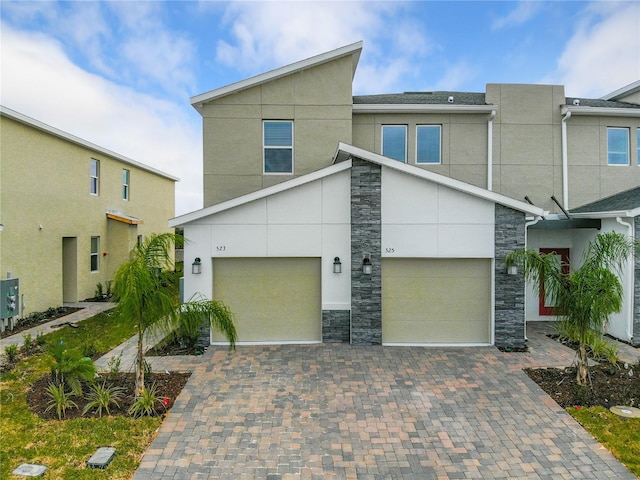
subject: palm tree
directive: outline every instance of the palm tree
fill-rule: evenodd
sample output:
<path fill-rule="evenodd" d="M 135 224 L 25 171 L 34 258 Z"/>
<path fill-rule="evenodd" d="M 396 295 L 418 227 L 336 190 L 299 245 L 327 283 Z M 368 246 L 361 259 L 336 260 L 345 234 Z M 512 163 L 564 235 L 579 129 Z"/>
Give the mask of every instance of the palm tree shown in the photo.
<path fill-rule="evenodd" d="M 230 348 L 234 349 L 237 336 L 230 311 L 215 301 L 200 301 L 188 304 L 187 308 L 180 304 L 174 286 L 163 276 L 162 271 L 173 267 L 171 254 L 173 245 L 183 245 L 183 237 L 169 233 L 150 235 L 132 249 L 129 260 L 123 263 L 116 272 L 114 280 L 114 297 L 117 302 L 115 311 L 118 316 L 126 321 L 134 322 L 137 326 L 136 385 L 136 397 L 140 396 L 144 388 L 145 369 L 144 364 L 143 337 L 150 328 L 159 328 L 166 331 L 178 325 L 182 319 L 197 316 L 210 319 L 212 325 L 223 333 L 230 342 Z"/>
<path fill-rule="evenodd" d="M 531 282 L 544 291 L 551 302 L 556 305 L 557 319 L 564 322 L 575 332 L 579 346 L 576 363 L 577 369 L 576 380 L 579 385 L 586 386 L 588 378 L 588 363 L 586 346 L 591 331 L 602 332 L 611 314 L 620 311 L 622 305 L 623 287 L 619 279 L 623 267 L 633 250 L 635 244 L 620 233 L 611 232 L 599 234 L 588 245 L 584 253 L 580 267 L 575 269 L 568 274 L 563 273 L 561 262 L 555 254 L 543 254 L 530 250 L 514 251 L 505 258 L 506 266 L 518 265 L 522 270 L 526 280 Z"/>

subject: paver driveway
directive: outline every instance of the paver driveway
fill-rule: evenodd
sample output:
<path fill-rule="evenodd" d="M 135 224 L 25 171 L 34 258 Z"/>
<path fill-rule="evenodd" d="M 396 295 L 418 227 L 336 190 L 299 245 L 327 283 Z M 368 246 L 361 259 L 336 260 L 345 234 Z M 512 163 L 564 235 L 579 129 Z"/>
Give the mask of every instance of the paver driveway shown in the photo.
<path fill-rule="evenodd" d="M 571 355 L 557 350 L 552 351 L 530 341 L 530 353 L 502 353 L 494 348 L 425 348 L 361 347 L 338 344 L 270 346 L 240 346 L 233 354 L 220 347 L 211 347 L 205 355 L 189 362 L 193 375 L 142 460 L 134 479 L 239 479 L 243 478 L 430 479 L 494 478 L 561 479 L 634 479 L 633 475 L 591 437 L 520 370 L 525 366 L 571 364 Z M 180 369 L 181 359 L 166 360 L 168 368 Z"/>

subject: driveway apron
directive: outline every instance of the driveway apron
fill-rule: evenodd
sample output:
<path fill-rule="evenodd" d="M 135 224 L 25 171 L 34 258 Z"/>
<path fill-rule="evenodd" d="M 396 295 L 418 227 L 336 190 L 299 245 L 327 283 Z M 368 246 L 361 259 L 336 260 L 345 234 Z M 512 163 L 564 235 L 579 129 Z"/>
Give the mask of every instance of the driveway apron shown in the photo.
<path fill-rule="evenodd" d="M 363 347 L 338 344 L 265 346 L 239 346 L 234 353 L 223 347 L 210 347 L 204 356 L 184 361 L 193 374 L 143 458 L 134 479 L 326 479 L 568 479 L 632 479 L 636 478 L 521 371 L 523 367 L 571 365 L 572 353 L 561 347 L 548 348 L 543 339 L 530 342 L 529 353 L 504 353 L 492 347 L 478 348 Z M 164 365 L 159 357 L 153 367 L 180 370 L 180 361 L 173 357 Z"/>

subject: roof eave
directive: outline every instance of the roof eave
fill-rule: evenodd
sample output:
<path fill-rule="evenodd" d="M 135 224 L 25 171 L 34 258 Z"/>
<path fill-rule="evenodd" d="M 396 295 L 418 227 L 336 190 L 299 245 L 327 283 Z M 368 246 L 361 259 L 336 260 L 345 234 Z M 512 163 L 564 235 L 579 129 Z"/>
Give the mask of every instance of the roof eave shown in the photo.
<path fill-rule="evenodd" d="M 352 78 L 355 73 L 363 46 L 363 42 L 359 41 L 349 45 L 302 60 L 228 85 L 191 97 L 190 101 L 192 106 L 197 109 L 204 104 L 218 98 L 250 88 L 316 66 L 320 65 L 345 56 L 352 55 L 353 59 L 353 65 Z"/>
<path fill-rule="evenodd" d="M 621 97 L 624 97 L 640 91 L 640 80 L 638 80 L 617 90 L 601 97 L 602 100 L 615 100 Z"/>
<path fill-rule="evenodd" d="M 444 104 L 353 104 L 353 113 L 450 113 L 485 114 L 490 114 L 499 108 L 495 105 L 478 105 Z"/>
<path fill-rule="evenodd" d="M 570 212 L 571 217 L 584 218 L 609 218 L 626 217 L 631 218 L 635 217 L 640 216 L 640 207 L 638 207 L 633 209 L 627 210 L 608 211 L 582 212 L 580 213 Z"/>
<path fill-rule="evenodd" d="M 561 109 L 561 114 L 564 115 L 570 111 L 572 115 L 595 116 L 604 116 L 627 117 L 636 117 L 640 118 L 640 108 L 637 109 L 633 108 L 616 108 L 600 107 L 578 106 L 563 105 Z"/>

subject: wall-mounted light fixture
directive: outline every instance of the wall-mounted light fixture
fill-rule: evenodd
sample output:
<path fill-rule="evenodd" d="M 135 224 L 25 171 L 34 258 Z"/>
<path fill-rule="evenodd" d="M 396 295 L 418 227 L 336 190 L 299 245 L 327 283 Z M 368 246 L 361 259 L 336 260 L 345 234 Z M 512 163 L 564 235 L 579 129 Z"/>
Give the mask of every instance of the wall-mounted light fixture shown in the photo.
<path fill-rule="evenodd" d="M 363 274 L 367 275 L 371 275 L 372 271 L 372 266 L 369 254 L 365 254 L 363 260 L 362 264 L 362 268 Z"/>
<path fill-rule="evenodd" d="M 338 273 L 336 274 L 342 273 L 342 265 L 339 257 L 336 256 L 334 259 L 333 266 L 333 273 Z"/>
<path fill-rule="evenodd" d="M 513 264 L 508 266 L 507 267 L 507 274 L 510 275 L 517 275 L 518 273 L 518 269 L 517 265 Z"/>
<path fill-rule="evenodd" d="M 193 263 L 192 264 L 192 274 L 201 274 L 202 268 L 201 260 L 200 257 L 196 257 Z"/>

